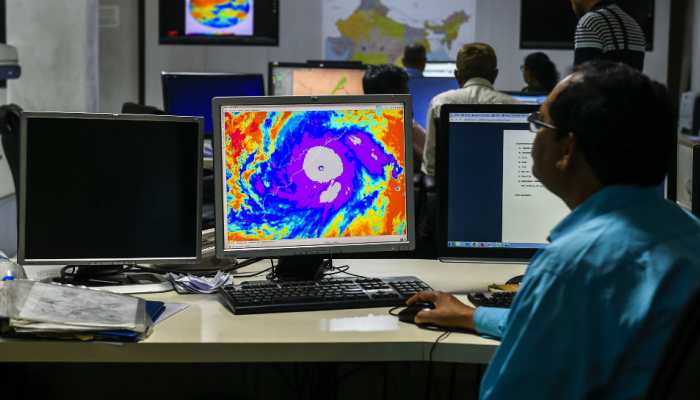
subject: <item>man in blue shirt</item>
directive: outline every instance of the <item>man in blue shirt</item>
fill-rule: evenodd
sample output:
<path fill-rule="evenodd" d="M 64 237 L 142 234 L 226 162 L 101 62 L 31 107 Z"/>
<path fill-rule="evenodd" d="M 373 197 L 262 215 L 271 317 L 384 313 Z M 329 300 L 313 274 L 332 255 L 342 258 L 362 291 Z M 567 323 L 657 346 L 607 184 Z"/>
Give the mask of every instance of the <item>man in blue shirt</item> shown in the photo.
<path fill-rule="evenodd" d="M 673 142 L 673 117 L 665 88 L 628 66 L 606 62 L 584 64 L 581 69 L 559 83 L 538 112 L 530 117 L 531 127 L 537 134 L 532 150 L 534 175 L 551 191 L 564 200 L 572 212 L 550 232 L 550 244 L 532 259 L 510 310 L 480 307 L 475 310 L 446 293 L 422 292 L 408 301 L 432 301 L 437 308 L 418 312 L 415 322 L 472 330 L 502 340 L 484 376 L 481 387 L 481 399 L 623 399 L 642 398 L 648 387 L 664 347 L 684 305 L 700 285 L 700 221 L 659 196 L 656 189 L 667 173 Z"/>

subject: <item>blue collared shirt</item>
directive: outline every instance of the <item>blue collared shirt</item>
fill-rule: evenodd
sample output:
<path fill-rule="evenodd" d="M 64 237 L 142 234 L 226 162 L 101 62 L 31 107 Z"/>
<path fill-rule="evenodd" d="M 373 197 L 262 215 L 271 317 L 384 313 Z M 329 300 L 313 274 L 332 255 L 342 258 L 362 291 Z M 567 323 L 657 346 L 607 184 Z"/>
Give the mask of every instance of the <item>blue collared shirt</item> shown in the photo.
<path fill-rule="evenodd" d="M 550 244 L 533 258 L 510 310 L 479 307 L 474 314 L 477 332 L 503 339 L 484 376 L 481 387 L 481 399 L 627 399 L 643 397 L 668 339 L 684 305 L 700 284 L 700 221 L 658 195 L 656 189 L 627 186 L 610 186 L 596 193 L 572 211 L 550 234 Z"/>

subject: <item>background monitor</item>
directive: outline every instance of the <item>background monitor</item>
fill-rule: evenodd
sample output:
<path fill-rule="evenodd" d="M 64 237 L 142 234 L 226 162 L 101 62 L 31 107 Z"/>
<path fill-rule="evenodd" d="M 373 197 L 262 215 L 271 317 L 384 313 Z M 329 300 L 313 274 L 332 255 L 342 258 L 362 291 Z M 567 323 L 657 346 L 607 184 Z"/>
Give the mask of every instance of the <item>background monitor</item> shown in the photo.
<path fill-rule="evenodd" d="M 350 64 L 339 67 L 332 64 L 325 64 L 317 62 L 309 63 L 284 63 L 270 62 L 269 67 L 269 82 L 268 87 L 270 95 L 285 96 L 316 96 L 339 95 L 359 95 L 364 94 L 362 82 L 366 66 Z"/>
<path fill-rule="evenodd" d="M 21 122 L 21 160 L 19 252 L 19 264 L 116 265 L 146 263 L 194 263 L 200 259 L 201 239 L 200 211 L 201 141 L 201 120 L 187 117 L 62 113 L 24 113 Z"/>
<path fill-rule="evenodd" d="M 159 38 L 160 44 L 179 44 L 244 45 L 275 46 L 279 45 L 279 0 L 226 0 L 214 1 L 192 0 L 159 0 Z"/>
<path fill-rule="evenodd" d="M 574 38 L 577 20 L 569 1 L 549 1 L 544 8 L 541 0 L 521 0 L 520 49 L 574 49 Z M 645 34 L 648 52 L 653 50 L 654 26 L 654 6 L 655 0 L 617 0 L 616 3 L 639 23 Z"/>
<path fill-rule="evenodd" d="M 440 202 L 438 238 L 438 255 L 442 258 L 524 259 L 533 255 L 536 250 L 544 246 L 550 230 L 568 214 L 569 210 L 563 201 L 547 190 L 532 174 L 532 159 L 530 153 L 535 133 L 529 132 L 527 116 L 539 107 L 532 105 L 444 105 L 441 109 L 441 124 L 438 136 L 437 159 L 437 174 Z"/>
<path fill-rule="evenodd" d="M 441 93 L 451 90 L 460 88 L 454 76 L 439 78 L 435 77 L 413 78 L 409 79 L 409 92 L 412 96 L 413 108 L 413 115 L 415 120 L 423 127 L 427 127 L 426 120 L 428 110 L 432 98 Z"/>
<path fill-rule="evenodd" d="M 213 101 L 217 122 L 214 136 L 217 221 L 217 256 L 265 257 L 305 255 L 325 255 L 349 252 L 411 250 L 414 245 L 410 96 L 405 95 L 362 96 L 233 98 L 218 98 Z"/>
<path fill-rule="evenodd" d="M 173 115 L 204 117 L 204 136 L 211 136 L 213 131 L 212 120 L 211 116 L 212 102 L 213 97 L 238 96 L 264 96 L 264 80 L 262 74 L 199 73 L 176 73 L 162 72 L 161 78 L 163 93 L 163 102 L 166 113 Z"/>
<path fill-rule="evenodd" d="M 543 104 L 547 97 L 547 93 L 533 93 L 514 91 L 505 91 L 504 93 L 508 94 L 520 103 L 524 104 L 535 105 L 539 105 Z"/>
<path fill-rule="evenodd" d="M 424 77 L 432 77 L 451 78 L 455 78 L 456 62 L 427 62 L 423 74 Z"/>

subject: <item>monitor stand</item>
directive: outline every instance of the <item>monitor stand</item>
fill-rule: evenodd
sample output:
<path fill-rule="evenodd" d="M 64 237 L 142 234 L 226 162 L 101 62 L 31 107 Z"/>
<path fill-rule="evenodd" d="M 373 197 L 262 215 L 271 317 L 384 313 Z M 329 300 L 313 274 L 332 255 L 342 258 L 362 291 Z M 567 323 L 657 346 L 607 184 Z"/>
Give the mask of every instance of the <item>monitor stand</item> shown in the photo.
<path fill-rule="evenodd" d="M 274 269 L 274 274 L 278 280 L 285 281 L 300 281 L 319 280 L 323 277 L 324 273 L 328 268 L 328 264 L 325 257 L 318 255 L 311 255 L 307 256 L 294 256 L 280 257 L 277 264 Z"/>
<path fill-rule="evenodd" d="M 62 277 L 54 278 L 52 282 L 62 284 L 88 287 L 107 291 L 115 293 L 130 294 L 167 292 L 173 289 L 172 283 L 165 278 L 157 274 L 142 272 L 128 272 L 126 266 L 105 267 L 87 266 L 69 266 L 75 268 L 75 272 Z"/>

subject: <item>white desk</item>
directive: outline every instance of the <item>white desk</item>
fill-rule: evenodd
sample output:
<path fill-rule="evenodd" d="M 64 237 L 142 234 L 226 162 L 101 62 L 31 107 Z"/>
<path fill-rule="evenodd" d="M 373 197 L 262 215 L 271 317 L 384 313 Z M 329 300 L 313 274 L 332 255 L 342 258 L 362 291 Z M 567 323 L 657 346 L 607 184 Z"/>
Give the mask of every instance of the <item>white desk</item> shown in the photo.
<path fill-rule="evenodd" d="M 127 344 L 89 343 L 50 341 L 0 340 L 0 362 L 47 362 L 154 363 L 293 362 L 355 362 L 422 361 L 428 360 L 430 348 L 440 333 L 422 329 L 410 324 L 400 323 L 383 308 L 233 316 L 213 295 L 180 295 L 170 292 L 143 296 L 148 299 L 191 304 L 188 309 L 159 324 L 149 338 L 139 343 Z M 524 271 L 523 264 L 504 264 L 444 263 L 422 260 L 336 260 L 336 265 L 350 265 L 352 273 L 370 276 L 418 276 L 437 290 L 461 293 L 472 290 L 482 290 L 490 283 L 503 281 Z M 468 363 L 487 363 L 499 343 L 471 334 L 453 333 L 435 349 L 433 361 Z M 268 263 L 247 267 L 251 271 L 264 268 Z"/>

